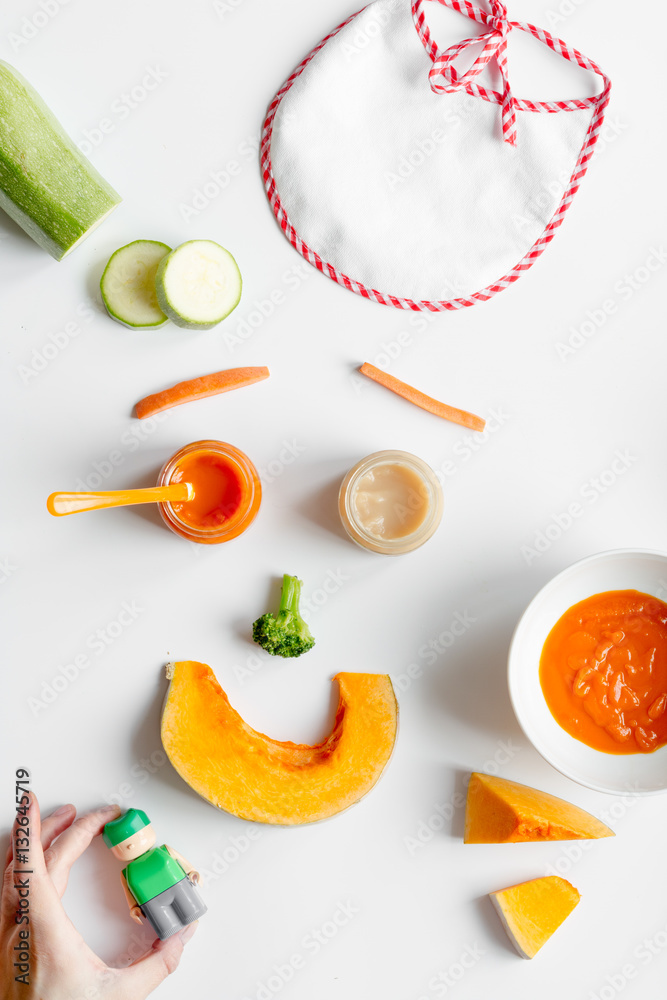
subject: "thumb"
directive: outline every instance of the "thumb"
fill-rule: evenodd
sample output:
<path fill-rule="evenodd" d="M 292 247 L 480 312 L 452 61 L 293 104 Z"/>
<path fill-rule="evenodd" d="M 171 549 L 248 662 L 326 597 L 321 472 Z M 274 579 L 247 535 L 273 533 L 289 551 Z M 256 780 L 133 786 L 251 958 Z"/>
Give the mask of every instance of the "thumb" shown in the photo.
<path fill-rule="evenodd" d="M 197 920 L 183 930 L 164 941 L 156 940 L 151 949 L 122 971 L 121 980 L 125 994 L 133 1000 L 143 1000 L 170 975 L 175 971 L 179 964 L 183 953 L 184 944 L 192 937 L 198 926 Z"/>

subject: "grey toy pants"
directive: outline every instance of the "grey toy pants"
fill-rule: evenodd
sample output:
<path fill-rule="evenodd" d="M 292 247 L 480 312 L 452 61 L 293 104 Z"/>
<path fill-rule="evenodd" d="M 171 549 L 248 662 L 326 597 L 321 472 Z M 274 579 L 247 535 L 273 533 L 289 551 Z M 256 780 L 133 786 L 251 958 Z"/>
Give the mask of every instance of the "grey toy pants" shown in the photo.
<path fill-rule="evenodd" d="M 202 916 L 207 910 L 197 891 L 186 876 L 174 885 L 141 905 L 142 912 L 148 920 L 161 940 L 165 940 Z"/>

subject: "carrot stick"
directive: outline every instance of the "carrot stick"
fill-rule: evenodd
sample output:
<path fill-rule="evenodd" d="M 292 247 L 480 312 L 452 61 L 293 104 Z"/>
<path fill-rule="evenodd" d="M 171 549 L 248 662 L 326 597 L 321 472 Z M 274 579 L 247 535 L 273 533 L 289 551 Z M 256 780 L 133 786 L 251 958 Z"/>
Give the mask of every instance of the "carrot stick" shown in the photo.
<path fill-rule="evenodd" d="M 188 402 L 218 394 L 268 378 L 270 373 L 267 367 L 242 367 L 220 371 L 182 382 L 170 388 L 143 398 L 136 404 L 135 412 L 138 419 L 144 419 L 166 409 Z"/>
<path fill-rule="evenodd" d="M 368 363 L 364 363 L 359 369 L 361 373 L 415 405 L 435 415 L 476 431 L 483 431 L 485 427 L 484 419 L 466 411 L 448 405 L 435 399 Z"/>

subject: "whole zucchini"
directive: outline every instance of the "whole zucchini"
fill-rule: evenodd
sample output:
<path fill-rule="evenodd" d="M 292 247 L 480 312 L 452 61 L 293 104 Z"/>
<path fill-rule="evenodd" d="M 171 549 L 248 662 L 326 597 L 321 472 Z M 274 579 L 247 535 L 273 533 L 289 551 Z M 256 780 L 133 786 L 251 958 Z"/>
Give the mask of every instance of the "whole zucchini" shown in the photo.
<path fill-rule="evenodd" d="M 10 65 L 0 60 L 0 207 L 42 247 L 58 260 L 62 259 L 98 225 L 121 201 L 120 197 L 83 155 L 31 85 Z"/>

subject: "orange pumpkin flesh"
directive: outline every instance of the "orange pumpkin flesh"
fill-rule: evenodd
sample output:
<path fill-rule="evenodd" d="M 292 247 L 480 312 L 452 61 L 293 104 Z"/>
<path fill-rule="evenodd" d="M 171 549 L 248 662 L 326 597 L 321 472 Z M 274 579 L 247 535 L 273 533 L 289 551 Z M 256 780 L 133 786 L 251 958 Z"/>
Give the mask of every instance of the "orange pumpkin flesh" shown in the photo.
<path fill-rule="evenodd" d="M 464 843 L 506 843 L 582 839 L 594 839 L 614 836 L 613 831 L 595 817 L 580 808 L 552 795 L 506 779 L 474 772 L 469 782 L 466 809 Z"/>
<path fill-rule="evenodd" d="M 195 791 L 217 807 L 247 820 L 284 825 L 309 823 L 332 816 L 360 800 L 378 780 L 391 755 L 397 734 L 398 708 L 390 678 L 381 674 L 340 673 L 334 678 L 339 684 L 340 697 L 333 730 L 321 743 L 313 746 L 273 740 L 249 727 L 231 705 L 209 666 L 191 660 L 167 665 L 170 684 L 162 715 L 161 734 L 164 748 L 175 769 Z"/>
<path fill-rule="evenodd" d="M 579 903 L 580 893 L 569 882 L 558 876 L 546 876 L 511 886 L 506 889 L 490 893 L 490 897 L 499 915 L 509 937 L 521 957 L 531 960 Z"/>

